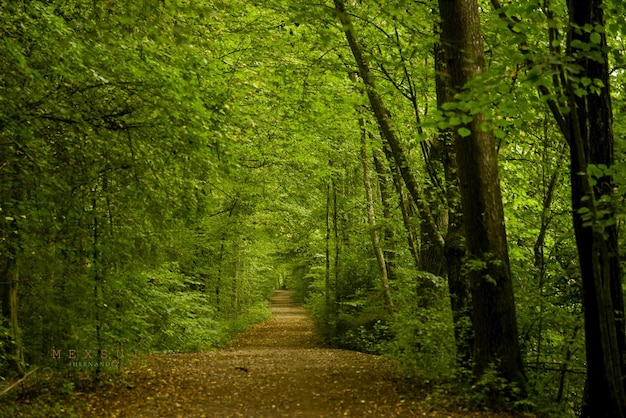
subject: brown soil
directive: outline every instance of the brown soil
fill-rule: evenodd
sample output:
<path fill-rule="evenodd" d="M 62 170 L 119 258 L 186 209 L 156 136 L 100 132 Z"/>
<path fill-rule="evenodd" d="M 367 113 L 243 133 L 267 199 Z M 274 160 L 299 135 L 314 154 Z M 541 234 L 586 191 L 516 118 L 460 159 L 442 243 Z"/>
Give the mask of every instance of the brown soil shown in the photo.
<path fill-rule="evenodd" d="M 128 384 L 79 396 L 86 405 L 80 414 L 85 417 L 342 417 L 404 417 L 427 416 L 441 417 L 480 416 L 496 416 L 478 414 L 440 413 L 426 410 L 418 401 L 403 397 L 396 388 L 397 377 L 388 363 L 379 357 L 351 351 L 325 348 L 316 342 L 312 330 L 312 323 L 305 309 L 294 302 L 289 291 L 277 291 L 271 301 L 273 318 L 257 325 L 247 332 L 236 337 L 229 347 L 218 351 L 190 354 L 150 355 L 145 364 L 131 368 L 128 374 Z"/>

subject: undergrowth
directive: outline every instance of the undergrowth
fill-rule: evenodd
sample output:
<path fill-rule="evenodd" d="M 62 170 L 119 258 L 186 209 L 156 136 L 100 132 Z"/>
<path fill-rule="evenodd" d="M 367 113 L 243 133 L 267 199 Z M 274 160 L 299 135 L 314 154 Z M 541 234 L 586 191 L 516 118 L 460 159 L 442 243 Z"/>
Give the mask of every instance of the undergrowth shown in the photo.
<path fill-rule="evenodd" d="M 45 365 L 33 368 L 34 372 L 16 385 L 12 385 L 20 380 L 16 377 L 0 381 L 0 418 L 29 417 L 79 417 L 80 404 L 75 395 L 80 392 L 89 392 L 100 386 L 126 384 L 123 371 L 131 362 L 142 361 L 142 355 L 129 350 L 119 359 L 114 352 L 107 353 L 107 362 L 97 358 L 102 354 L 90 353 L 93 358 L 85 359 L 86 352 L 78 349 L 73 354 L 77 358 L 67 359 L 69 350 L 59 350 L 60 358 L 48 358 Z M 234 335 L 246 331 L 255 324 L 269 318 L 271 313 L 267 302 L 259 302 L 234 317 L 223 316 L 211 318 L 200 302 L 191 300 L 189 306 L 193 309 L 194 315 L 178 315 L 175 310 L 170 310 L 168 319 L 165 323 L 172 332 L 162 329 L 158 330 L 164 335 L 155 335 L 150 341 L 154 350 L 146 351 L 154 353 L 195 352 L 218 348 L 228 343 Z M 105 367 L 98 368 L 97 363 L 105 363 Z"/>

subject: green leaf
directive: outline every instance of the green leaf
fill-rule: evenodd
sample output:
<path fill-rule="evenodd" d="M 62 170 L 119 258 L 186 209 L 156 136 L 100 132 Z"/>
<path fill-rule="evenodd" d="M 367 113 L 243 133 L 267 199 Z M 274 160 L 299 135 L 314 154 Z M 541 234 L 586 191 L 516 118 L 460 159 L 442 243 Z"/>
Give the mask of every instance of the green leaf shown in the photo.
<path fill-rule="evenodd" d="M 458 134 L 462 137 L 466 137 L 470 136 L 472 132 L 471 131 L 470 129 L 463 127 L 462 127 L 458 129 Z"/>
<path fill-rule="evenodd" d="M 597 32 L 593 32 L 590 36 L 590 41 L 594 44 L 599 45 L 601 42 L 601 34 Z"/>
<path fill-rule="evenodd" d="M 500 129 L 496 129 L 494 132 L 496 138 L 500 139 L 504 139 L 506 137 L 506 133 Z"/>

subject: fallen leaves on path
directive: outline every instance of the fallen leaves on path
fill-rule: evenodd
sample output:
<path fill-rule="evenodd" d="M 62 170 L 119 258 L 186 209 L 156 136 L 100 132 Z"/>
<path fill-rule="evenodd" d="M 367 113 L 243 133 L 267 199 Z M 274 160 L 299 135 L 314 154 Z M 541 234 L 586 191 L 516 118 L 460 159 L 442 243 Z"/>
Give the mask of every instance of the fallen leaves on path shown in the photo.
<path fill-rule="evenodd" d="M 80 413 L 85 417 L 220 417 L 418 417 L 422 416 L 437 417 L 494 417 L 498 415 L 445 413 L 425 410 L 417 401 L 403 398 L 398 392 L 393 382 L 396 377 L 389 364 L 380 357 L 351 351 L 323 348 L 314 338 L 311 321 L 305 309 L 293 302 L 288 291 L 277 291 L 272 301 L 273 318 L 257 325 L 248 332 L 237 336 L 228 348 L 213 352 L 148 356 L 143 364 L 132 367 L 127 373 L 128 385 L 98 390 L 92 393 L 77 395 L 86 405 Z"/>

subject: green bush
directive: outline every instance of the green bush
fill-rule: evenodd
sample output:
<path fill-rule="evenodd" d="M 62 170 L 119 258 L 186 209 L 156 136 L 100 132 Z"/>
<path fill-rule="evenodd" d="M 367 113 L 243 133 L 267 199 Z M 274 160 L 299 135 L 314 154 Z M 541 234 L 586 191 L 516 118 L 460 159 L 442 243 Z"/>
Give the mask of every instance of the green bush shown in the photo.
<path fill-rule="evenodd" d="M 449 379 L 454 375 L 456 366 L 455 357 L 456 353 L 452 322 L 446 311 L 434 309 L 421 309 L 409 314 L 404 312 L 397 315 L 395 320 L 392 324 L 392 331 L 395 338 L 386 345 L 384 353 L 400 364 L 402 369 L 408 374 L 426 381 L 440 381 Z"/>

